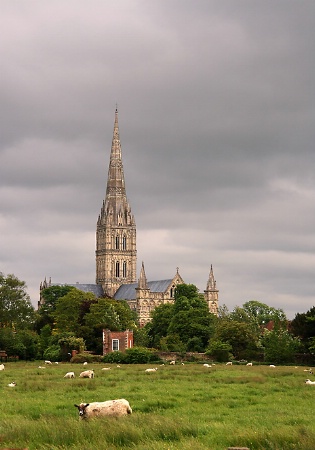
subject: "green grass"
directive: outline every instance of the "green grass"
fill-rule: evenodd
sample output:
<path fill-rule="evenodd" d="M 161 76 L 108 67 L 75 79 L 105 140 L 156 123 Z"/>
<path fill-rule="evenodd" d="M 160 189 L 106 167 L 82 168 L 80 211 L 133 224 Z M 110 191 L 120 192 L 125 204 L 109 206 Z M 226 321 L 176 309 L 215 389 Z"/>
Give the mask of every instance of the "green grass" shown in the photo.
<path fill-rule="evenodd" d="M 82 365 L 63 364 L 48 366 L 44 369 L 38 369 L 39 362 L 13 362 L 5 364 L 5 370 L 0 373 L 1 410 L 0 415 L 0 447 L 59 450 L 97 450 L 126 449 L 153 450 L 166 449 L 197 450 L 201 449 L 222 450 L 235 446 L 247 447 L 253 450 L 311 450 L 315 448 L 315 423 L 313 417 L 315 386 L 305 385 L 305 379 L 311 376 L 303 368 L 256 366 L 250 367 L 217 365 L 209 369 L 198 363 L 159 367 L 157 372 L 146 374 L 144 365 L 122 365 L 120 369 L 113 365 L 111 371 L 100 371 L 104 365 L 92 364 L 87 366 L 95 370 L 95 379 L 81 379 L 77 377 L 83 369 Z M 89 421 L 80 421 L 74 403 L 101 401 L 115 398 L 127 398 L 133 409 L 133 415 L 120 418 L 100 418 Z M 68 371 L 75 371 L 76 379 L 63 379 L 64 374 Z M 14 380 L 18 385 L 13 389 L 6 385 Z"/>

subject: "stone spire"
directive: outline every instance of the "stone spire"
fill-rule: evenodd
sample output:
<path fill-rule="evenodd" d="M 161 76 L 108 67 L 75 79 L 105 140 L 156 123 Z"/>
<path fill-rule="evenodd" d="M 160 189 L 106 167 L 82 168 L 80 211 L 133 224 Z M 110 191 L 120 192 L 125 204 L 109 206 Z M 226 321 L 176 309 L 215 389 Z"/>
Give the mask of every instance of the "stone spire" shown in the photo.
<path fill-rule="evenodd" d="M 212 264 L 211 265 L 211 266 L 208 280 L 206 290 L 204 291 L 205 295 L 205 299 L 208 303 L 209 311 L 216 315 L 218 314 L 218 294 L 219 292 L 216 287 L 216 282 L 214 276 Z"/>
<path fill-rule="evenodd" d="M 140 272 L 140 276 L 138 282 L 138 288 L 141 289 L 148 289 L 147 280 L 144 267 L 144 263 L 142 262 L 141 270 Z"/>
<path fill-rule="evenodd" d="M 114 129 L 113 133 L 107 182 L 106 197 L 102 204 L 101 211 L 97 221 L 96 242 L 96 284 L 102 284 L 104 292 L 112 297 L 121 284 L 136 282 L 136 226 L 126 194 L 124 174 L 118 120 L 118 111 L 116 107 L 115 114 Z"/>

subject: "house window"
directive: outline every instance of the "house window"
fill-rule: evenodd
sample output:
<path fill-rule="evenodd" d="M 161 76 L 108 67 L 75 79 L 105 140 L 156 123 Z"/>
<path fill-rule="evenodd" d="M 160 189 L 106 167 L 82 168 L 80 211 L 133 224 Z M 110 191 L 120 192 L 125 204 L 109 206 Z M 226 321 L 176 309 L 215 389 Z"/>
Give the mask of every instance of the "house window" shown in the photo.
<path fill-rule="evenodd" d="M 118 249 L 119 249 L 119 236 L 116 236 L 115 244 L 115 248 Z"/>
<path fill-rule="evenodd" d="M 120 273 L 120 266 L 118 260 L 116 263 L 116 267 L 115 274 L 116 272 L 116 277 L 119 277 Z"/>
<path fill-rule="evenodd" d="M 123 250 L 126 250 L 127 247 L 126 242 L 126 236 L 123 236 L 122 245 Z"/>
<path fill-rule="evenodd" d="M 117 339 L 113 339 L 112 342 L 112 351 L 119 351 L 119 340 Z"/>

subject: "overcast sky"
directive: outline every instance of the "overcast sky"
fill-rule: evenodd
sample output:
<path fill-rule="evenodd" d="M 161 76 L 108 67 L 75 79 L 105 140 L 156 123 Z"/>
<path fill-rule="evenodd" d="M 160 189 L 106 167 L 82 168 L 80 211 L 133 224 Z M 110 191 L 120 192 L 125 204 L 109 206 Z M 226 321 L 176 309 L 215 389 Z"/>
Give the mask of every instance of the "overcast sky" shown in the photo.
<path fill-rule="evenodd" d="M 219 303 L 232 309 L 250 300 L 256 300 L 284 310 L 289 319 L 315 305 L 315 165 L 314 132 L 315 4 L 313 0 L 117 0 L 110 2 L 102 0 L 2 0 L 0 5 L 1 53 L 0 114 L 0 272 L 12 273 L 25 282 L 33 303 L 37 307 L 40 283 L 46 277 L 61 283 L 95 283 L 95 239 L 96 223 L 105 194 L 116 103 L 117 103 L 127 195 L 137 226 L 138 274 L 143 260 L 148 280 L 173 278 L 177 267 L 186 283 L 194 283 L 203 293 L 212 263 L 219 292 Z"/>

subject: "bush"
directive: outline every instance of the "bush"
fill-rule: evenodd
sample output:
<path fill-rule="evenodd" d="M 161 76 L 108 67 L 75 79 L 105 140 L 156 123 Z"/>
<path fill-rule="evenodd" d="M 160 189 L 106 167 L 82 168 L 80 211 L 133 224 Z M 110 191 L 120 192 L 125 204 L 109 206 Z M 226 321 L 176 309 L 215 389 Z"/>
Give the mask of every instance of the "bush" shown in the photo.
<path fill-rule="evenodd" d="M 45 360 L 55 361 L 53 362 L 55 362 L 60 360 L 60 355 L 61 357 L 60 350 L 60 346 L 58 345 L 51 345 L 45 350 L 43 356 Z"/>
<path fill-rule="evenodd" d="M 232 346 L 230 344 L 220 341 L 211 341 L 209 346 L 205 354 L 214 358 L 214 360 L 215 360 L 219 362 L 225 362 L 230 360 L 231 356 L 230 351 L 232 350 Z"/>
<path fill-rule="evenodd" d="M 117 363 L 115 364 L 122 363 L 126 363 L 126 355 L 123 353 L 119 351 L 116 351 L 109 353 L 102 358 L 102 361 L 106 363 Z"/>
<path fill-rule="evenodd" d="M 71 363 L 80 364 L 84 363 L 85 362 L 91 363 L 96 362 L 102 362 L 103 358 L 102 355 L 93 355 L 89 353 L 78 353 L 74 355 L 70 360 Z"/>

